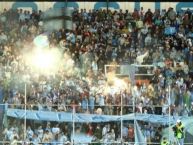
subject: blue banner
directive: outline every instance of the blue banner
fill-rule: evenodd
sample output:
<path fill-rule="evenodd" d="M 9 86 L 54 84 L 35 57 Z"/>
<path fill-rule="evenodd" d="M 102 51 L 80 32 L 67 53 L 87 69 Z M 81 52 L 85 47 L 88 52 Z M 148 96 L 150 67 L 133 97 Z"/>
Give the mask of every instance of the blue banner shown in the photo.
<path fill-rule="evenodd" d="M 68 122 L 109 122 L 113 121 L 130 120 L 134 120 L 149 122 L 153 123 L 157 123 L 165 125 L 169 124 L 169 120 L 170 120 L 170 124 L 174 124 L 175 123 L 177 119 L 181 119 L 183 117 L 170 117 L 170 119 L 168 115 L 163 115 L 147 114 L 143 114 L 133 113 L 121 116 L 119 115 L 105 115 L 91 114 L 75 113 L 75 114 L 68 112 L 56 112 L 44 111 L 26 110 L 27 111 L 20 109 L 10 109 L 10 107 L 7 111 L 7 116 L 23 119 L 39 120 L 45 121 L 43 120 L 49 121 Z M 26 117 L 25 115 L 26 112 Z"/>
<path fill-rule="evenodd" d="M 72 121 L 79 122 L 105 122 L 116 121 L 120 121 L 121 117 L 120 116 L 102 115 L 90 114 L 76 113 L 73 115 L 72 113 L 66 112 L 57 112 L 43 111 L 39 111 L 25 110 L 27 111 L 20 109 L 8 109 L 7 112 L 7 116 L 23 119 L 40 120 L 41 122 L 41 120 L 62 122 L 74 122 Z M 25 115 L 26 112 L 26 117 Z"/>

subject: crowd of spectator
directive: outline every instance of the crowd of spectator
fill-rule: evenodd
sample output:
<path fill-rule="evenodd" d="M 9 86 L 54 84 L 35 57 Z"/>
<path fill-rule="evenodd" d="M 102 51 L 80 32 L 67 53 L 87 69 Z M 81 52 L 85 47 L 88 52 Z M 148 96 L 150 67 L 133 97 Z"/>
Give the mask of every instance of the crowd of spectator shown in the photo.
<path fill-rule="evenodd" d="M 40 142 L 46 145 L 49 144 L 53 145 L 60 144 L 58 145 L 68 144 L 73 141 L 75 145 L 76 144 L 86 144 L 90 143 L 90 140 L 95 144 L 116 144 L 115 142 L 119 143 L 124 142 L 134 142 L 134 129 L 133 122 L 124 122 L 122 129 L 123 140 L 121 142 L 121 128 L 119 128 L 120 124 L 120 122 L 98 123 L 76 123 L 75 125 L 74 132 L 74 136 L 72 133 L 73 127 L 73 123 L 68 123 L 46 122 L 27 121 L 26 132 L 22 131 L 24 130 L 24 125 L 22 121 L 23 120 L 14 120 L 12 117 L 10 120 L 10 126 L 9 128 L 5 128 L 3 132 L 4 140 L 5 144 L 10 144 L 9 141 L 22 143 L 25 139 L 25 143 L 27 144 L 31 143 L 35 145 L 38 145 Z"/>
<path fill-rule="evenodd" d="M 128 114 L 133 112 L 152 114 L 169 114 L 169 105 L 171 115 L 189 116 L 193 115 L 193 55 L 192 36 L 193 32 L 192 21 L 192 12 L 188 9 L 184 11 L 176 12 L 171 7 L 167 10 L 156 10 L 153 13 L 150 8 L 145 12 L 142 7 L 140 10 L 134 10 L 134 12 L 118 10 L 94 10 L 86 11 L 86 9 L 74 10 L 72 14 L 73 30 L 68 30 L 64 28 L 57 31 L 49 32 L 49 49 L 58 49 L 62 54 L 61 64 L 63 64 L 54 75 L 37 74 L 24 60 L 24 53 L 34 48 L 33 40 L 39 35 L 46 32 L 42 26 L 42 15 L 45 13 L 41 11 L 12 10 L 5 10 L 1 13 L 0 20 L 0 69 L 1 85 L 4 91 L 4 103 L 9 104 L 9 108 L 13 108 L 24 109 L 25 99 L 27 102 L 27 109 L 71 112 L 75 108 L 76 113 L 84 113 L 114 115 Z M 153 75 L 148 81 L 148 83 L 134 83 L 130 80 L 124 78 L 124 82 L 128 87 L 117 91 L 116 90 L 106 91 L 107 86 L 114 89 L 112 83 L 104 72 L 104 65 L 108 64 L 113 65 L 132 64 L 137 63 L 136 58 L 145 54 L 149 54 L 142 59 L 142 64 L 150 64 L 154 66 L 152 71 Z M 61 132 L 51 138 L 65 138 L 66 132 Z M 164 31 L 174 27 L 175 33 L 168 34 Z M 111 129 L 110 134 L 114 137 L 115 130 Z M 26 98 L 25 98 L 25 84 L 27 84 Z M 44 133 L 50 133 L 45 129 L 42 133 L 42 138 Z M 39 134 L 34 135 L 38 139 Z M 121 113 L 121 107 L 123 107 L 123 111 Z M 32 132 L 36 132 L 34 127 Z M 133 110 L 133 101 L 135 105 Z M 14 137 L 8 140 L 14 140 Z"/>

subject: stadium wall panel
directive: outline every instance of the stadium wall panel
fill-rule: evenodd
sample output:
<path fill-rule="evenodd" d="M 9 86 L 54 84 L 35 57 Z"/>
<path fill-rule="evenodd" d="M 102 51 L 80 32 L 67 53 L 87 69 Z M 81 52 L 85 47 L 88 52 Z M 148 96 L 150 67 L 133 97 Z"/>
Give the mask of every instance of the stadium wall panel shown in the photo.
<path fill-rule="evenodd" d="M 87 11 L 90 10 L 95 9 L 106 8 L 107 4 L 106 2 L 78 2 L 75 1 L 71 2 L 62 2 L 1 2 L 0 9 L 1 13 L 5 7 L 7 9 L 14 8 L 18 8 L 40 10 L 44 11 L 50 8 L 58 8 L 57 6 L 62 4 L 64 6 L 71 7 L 75 7 L 81 9 L 87 9 Z M 193 2 L 188 2 L 184 3 L 180 2 L 109 2 L 109 8 L 112 9 L 122 9 L 123 11 L 127 9 L 128 10 L 131 12 L 135 9 L 133 8 L 140 9 L 140 7 L 143 7 L 145 11 L 149 8 L 151 8 L 153 12 L 154 10 L 155 9 L 166 9 L 166 10 L 170 7 L 172 7 L 178 11 L 182 9 L 191 8 L 189 9 L 193 10 Z"/>

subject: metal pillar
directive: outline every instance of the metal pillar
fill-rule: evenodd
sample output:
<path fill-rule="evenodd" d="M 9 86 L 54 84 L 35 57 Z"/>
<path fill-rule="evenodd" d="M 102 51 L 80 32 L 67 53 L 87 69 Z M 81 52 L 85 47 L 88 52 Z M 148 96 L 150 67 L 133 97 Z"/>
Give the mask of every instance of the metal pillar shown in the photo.
<path fill-rule="evenodd" d="M 27 98 L 27 93 L 26 95 L 27 91 L 26 82 L 25 84 L 25 88 L 24 86 L 25 90 L 24 95 L 25 101 L 24 99 L 25 104 L 24 107 L 25 111 L 24 122 L 24 140 L 26 140 L 26 112 Z"/>

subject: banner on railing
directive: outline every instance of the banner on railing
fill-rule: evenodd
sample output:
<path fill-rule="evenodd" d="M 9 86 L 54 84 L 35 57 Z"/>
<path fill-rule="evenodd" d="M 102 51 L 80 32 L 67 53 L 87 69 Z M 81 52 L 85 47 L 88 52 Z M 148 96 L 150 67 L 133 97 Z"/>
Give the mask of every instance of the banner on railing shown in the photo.
<path fill-rule="evenodd" d="M 175 123 L 177 119 L 181 119 L 183 117 L 170 117 L 166 115 L 162 115 L 146 114 L 141 114 L 137 113 L 135 114 L 133 113 L 125 115 L 105 115 L 91 114 L 75 113 L 75 114 L 68 112 L 56 112 L 44 111 L 26 110 L 27 111 L 20 109 L 10 109 L 10 107 L 7 111 L 7 116 L 12 117 L 23 119 L 40 120 L 45 121 L 45 120 L 49 121 L 68 122 L 108 122 L 112 121 L 131 120 L 144 121 L 154 123 L 164 124 L 165 125 L 169 123 L 171 124 Z M 26 112 L 26 116 L 25 114 Z"/>
<path fill-rule="evenodd" d="M 74 122 L 72 121 L 79 122 L 103 122 L 118 121 L 120 120 L 120 116 L 101 115 L 91 114 L 75 113 L 73 116 L 73 113 L 67 112 L 56 112 L 44 111 L 26 110 L 27 111 L 20 109 L 8 109 L 7 112 L 7 116 L 12 117 L 23 119 L 39 120 L 46 121 L 44 120 L 50 121 L 67 122 Z M 25 114 L 26 112 L 26 116 Z"/>

